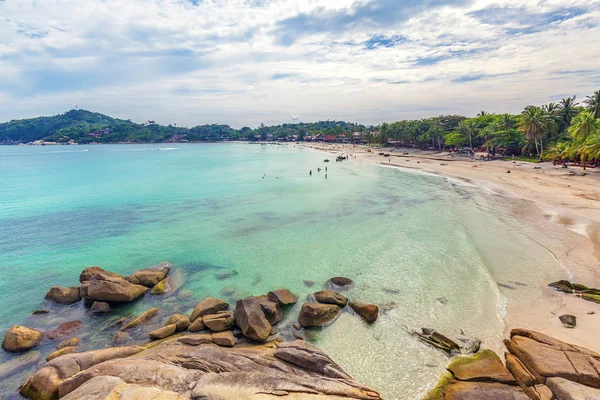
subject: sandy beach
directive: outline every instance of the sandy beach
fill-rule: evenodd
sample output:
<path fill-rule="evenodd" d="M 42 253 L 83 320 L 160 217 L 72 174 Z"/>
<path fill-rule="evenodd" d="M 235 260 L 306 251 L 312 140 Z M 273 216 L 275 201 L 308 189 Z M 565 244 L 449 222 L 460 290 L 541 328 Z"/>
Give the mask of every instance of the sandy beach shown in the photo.
<path fill-rule="evenodd" d="M 348 144 L 307 143 L 302 146 L 334 154 L 348 155 L 351 162 L 366 162 L 391 167 L 409 168 L 436 174 L 466 182 L 488 190 L 491 194 L 524 200 L 522 207 L 515 211 L 515 215 L 535 240 L 552 255 L 557 264 L 548 268 L 548 283 L 553 280 L 567 279 L 593 287 L 600 286 L 600 190 L 600 171 L 592 169 L 584 171 L 576 167 L 564 168 L 547 163 L 531 163 L 511 160 L 479 161 L 461 157 L 453 157 L 447 152 L 434 154 L 411 149 L 406 155 L 403 151 Z M 568 342 L 600 351 L 600 343 L 596 340 L 600 332 L 600 313 L 597 305 L 572 295 L 565 295 L 539 283 L 529 282 L 527 275 L 519 278 L 521 285 L 537 285 L 537 295 L 532 296 L 499 282 L 500 291 L 507 297 L 506 336 L 511 329 L 518 327 L 536 330 Z M 577 315 L 578 324 L 576 329 L 565 329 L 557 317 L 564 314 Z M 390 157 L 381 157 L 380 152 L 390 153 Z"/>

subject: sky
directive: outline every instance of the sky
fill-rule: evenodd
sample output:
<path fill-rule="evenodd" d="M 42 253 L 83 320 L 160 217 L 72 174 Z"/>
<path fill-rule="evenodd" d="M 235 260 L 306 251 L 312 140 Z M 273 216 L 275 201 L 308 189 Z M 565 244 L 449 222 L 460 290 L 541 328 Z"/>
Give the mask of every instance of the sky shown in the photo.
<path fill-rule="evenodd" d="M 474 115 L 481 111 L 518 113 L 528 104 L 543 104 L 576 94 L 579 100 L 600 88 L 600 0 L 149 0 L 0 0 L 0 121 L 56 114 L 78 107 L 138 122 L 151 121 L 189 126 L 210 123 L 224 123 L 236 127 L 325 120 L 344 120 L 368 125 L 447 114 Z"/>

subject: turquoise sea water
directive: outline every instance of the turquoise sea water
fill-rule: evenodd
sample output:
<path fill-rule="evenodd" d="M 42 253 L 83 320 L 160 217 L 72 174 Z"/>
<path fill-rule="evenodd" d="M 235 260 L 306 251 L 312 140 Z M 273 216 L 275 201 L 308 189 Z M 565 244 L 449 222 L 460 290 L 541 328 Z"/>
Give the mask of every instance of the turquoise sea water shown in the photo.
<path fill-rule="evenodd" d="M 34 309 L 47 307 L 42 298 L 52 285 L 77 286 L 80 270 L 93 264 L 124 275 L 163 261 L 171 261 L 195 299 L 179 306 L 183 312 L 196 301 L 210 295 L 230 300 L 286 286 L 304 299 L 332 276 L 348 276 L 357 283 L 346 294 L 349 298 L 381 305 L 380 321 L 369 327 L 353 314 L 347 312 L 315 338 L 316 343 L 358 380 L 381 390 L 386 399 L 416 399 L 432 387 L 447 361 L 444 355 L 414 340 L 405 330 L 431 326 L 452 336 L 483 339 L 484 345 L 497 345 L 503 335 L 502 314 L 505 300 L 496 283 L 500 280 L 519 279 L 523 267 L 531 272 L 541 259 L 509 213 L 502 214 L 507 202 L 468 186 L 441 177 L 375 166 L 356 161 L 324 164 L 323 159 L 336 157 L 291 145 L 214 144 L 180 145 L 160 150 L 158 145 L 127 145 L 43 147 L 0 147 L 0 335 L 16 323 L 36 324 L 29 316 Z M 15 390 L 35 367 L 5 379 L 1 395 Z M 153 300 L 144 299 L 126 310 L 134 312 L 147 309 Z M 288 311 L 283 325 L 293 323 L 300 305 Z M 216 273 L 233 272 L 231 279 L 218 280 Z M 60 320 L 55 318 L 39 322 L 42 329 Z M 506 265 L 518 259 L 519 269 Z M 316 282 L 312 288 L 306 287 L 305 279 Z M 2 362 L 12 357 L 2 353 Z"/>

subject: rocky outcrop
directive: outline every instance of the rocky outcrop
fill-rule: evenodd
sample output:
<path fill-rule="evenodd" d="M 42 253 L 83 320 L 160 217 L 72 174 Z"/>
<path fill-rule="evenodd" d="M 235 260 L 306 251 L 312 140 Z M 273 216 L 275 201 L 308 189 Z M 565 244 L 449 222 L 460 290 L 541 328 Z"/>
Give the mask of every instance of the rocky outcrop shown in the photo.
<path fill-rule="evenodd" d="M 21 389 L 21 393 L 28 398 L 39 400 L 62 399 L 70 400 L 81 399 L 91 400 L 112 398 L 127 399 L 210 399 L 237 400 L 246 398 L 277 399 L 295 399 L 322 398 L 376 400 L 381 398 L 376 391 L 355 381 L 322 351 L 302 341 L 281 344 L 277 347 L 269 347 L 262 345 L 248 345 L 232 347 L 221 347 L 209 342 L 196 345 L 188 345 L 180 338 L 166 340 L 151 348 L 145 349 L 133 346 L 108 349 L 84 353 L 69 354 L 51 361 L 31 377 Z"/>
<path fill-rule="evenodd" d="M 314 293 L 314 297 L 318 302 L 326 304 L 333 304 L 343 308 L 348 303 L 348 299 L 344 296 L 332 290 L 327 289 Z"/>
<path fill-rule="evenodd" d="M 81 273 L 79 279 L 80 283 L 91 280 L 93 276 L 98 275 L 108 278 L 123 278 L 123 276 L 103 269 L 97 266 L 92 266 L 84 269 Z"/>
<path fill-rule="evenodd" d="M 341 310 L 339 306 L 332 304 L 310 303 L 304 303 L 298 317 L 298 322 L 304 327 L 323 327 L 328 325 L 336 319 Z"/>
<path fill-rule="evenodd" d="M 229 304 L 222 300 L 210 297 L 200 302 L 194 309 L 190 317 L 190 321 L 193 322 L 198 318 L 206 315 L 219 313 L 217 312 L 222 311 L 229 310 Z"/>
<path fill-rule="evenodd" d="M 81 273 L 80 280 L 82 282 L 81 291 L 81 296 L 89 301 L 101 301 L 115 303 L 119 303 L 130 302 L 142 296 L 149 291 L 149 288 L 141 285 L 131 283 L 122 276 L 103 270 L 98 267 L 88 267 Z"/>
<path fill-rule="evenodd" d="M 40 343 L 44 336 L 43 332 L 23 326 L 12 326 L 6 334 L 2 343 L 2 347 L 5 351 L 13 353 L 21 353 L 32 349 Z"/>
<path fill-rule="evenodd" d="M 66 380 L 76 375 L 89 369 L 98 364 L 117 358 L 129 357 L 145 349 L 141 347 L 135 346 L 125 346 L 80 353 L 68 354 L 50 361 L 46 364 L 37 372 L 21 387 L 20 392 L 24 397 L 37 400 L 53 400 L 58 399 L 66 394 L 59 393 L 59 389 Z"/>
<path fill-rule="evenodd" d="M 206 327 L 205 326 L 203 322 L 203 318 L 201 317 L 199 317 L 193 322 L 189 325 L 188 330 L 190 332 L 199 332 L 205 330 Z"/>
<path fill-rule="evenodd" d="M 229 311 L 223 311 L 217 314 L 207 315 L 203 317 L 203 322 L 207 328 L 214 332 L 220 332 L 224 331 L 229 330 L 234 327 L 234 321 Z"/>
<path fill-rule="evenodd" d="M 411 334 L 416 337 L 420 340 L 434 347 L 443 351 L 449 355 L 454 355 L 460 353 L 460 346 L 454 341 L 442 334 L 432 329 L 426 328 L 421 328 L 421 332 L 416 331 Z"/>
<path fill-rule="evenodd" d="M 148 288 L 152 288 L 156 285 L 161 281 L 165 279 L 172 267 L 172 264 L 168 262 L 164 262 L 154 266 L 144 269 L 138 271 L 134 273 L 129 277 L 128 281 L 133 284 L 138 285 L 144 286 Z"/>
<path fill-rule="evenodd" d="M 568 344 L 537 332 L 519 329 L 514 329 L 511 333 L 511 339 L 505 341 L 506 346 L 512 357 L 507 364 L 511 370 L 520 370 L 515 376 L 522 387 L 529 387 L 535 384 L 545 384 L 547 379 L 555 377 L 562 378 L 596 388 L 600 388 L 600 376 L 598 372 L 600 368 L 600 355 L 592 351 Z"/>
<path fill-rule="evenodd" d="M 56 303 L 66 305 L 75 303 L 81 300 L 80 292 L 80 288 L 76 286 L 74 287 L 67 287 L 54 286 L 46 293 L 45 299 L 50 300 Z"/>
<path fill-rule="evenodd" d="M 230 331 L 225 331 L 221 332 L 217 332 L 212 334 L 212 342 L 220 346 L 231 347 L 235 346 L 235 338 L 232 332 Z"/>
<path fill-rule="evenodd" d="M 253 340 L 261 342 L 268 338 L 272 329 L 272 326 L 268 319 L 259 299 L 255 297 L 248 297 L 236 302 L 236 306 L 234 312 L 234 316 L 235 322 L 245 336 Z"/>
<path fill-rule="evenodd" d="M 469 357 L 458 357 L 452 360 L 447 368 L 449 372 L 442 379 L 436 388 L 429 393 L 425 400 L 484 399 L 512 400 L 516 399 L 549 400 L 575 400 L 600 399 L 600 355 L 587 349 L 571 345 L 537 332 L 520 329 L 514 329 L 511 333 L 511 339 L 504 341 L 509 352 L 505 354 L 506 368 L 501 362 L 498 356 L 487 349 Z"/>
<path fill-rule="evenodd" d="M 590 288 L 584 285 L 570 282 L 566 280 L 555 281 L 548 285 L 559 291 L 570 294 L 574 294 L 586 300 L 597 303 L 600 303 L 600 289 L 594 288 Z"/>
<path fill-rule="evenodd" d="M 289 305 L 297 303 L 297 297 L 292 292 L 287 289 L 280 289 L 273 291 L 269 292 L 267 296 L 269 300 L 276 302 L 282 305 Z"/>
<path fill-rule="evenodd" d="M 180 314 L 174 314 L 167 320 L 166 325 L 175 324 L 176 326 L 176 331 L 178 332 L 186 330 L 190 325 L 190 320 L 186 315 Z"/>
<path fill-rule="evenodd" d="M 350 301 L 349 306 L 366 322 L 370 324 L 375 322 L 378 317 L 379 309 L 377 305 L 372 304 L 368 304 L 355 301 Z"/>
<path fill-rule="evenodd" d="M 344 287 L 352 285 L 353 281 L 351 279 L 344 277 L 333 277 L 326 282 L 326 285 L 330 287 Z"/>

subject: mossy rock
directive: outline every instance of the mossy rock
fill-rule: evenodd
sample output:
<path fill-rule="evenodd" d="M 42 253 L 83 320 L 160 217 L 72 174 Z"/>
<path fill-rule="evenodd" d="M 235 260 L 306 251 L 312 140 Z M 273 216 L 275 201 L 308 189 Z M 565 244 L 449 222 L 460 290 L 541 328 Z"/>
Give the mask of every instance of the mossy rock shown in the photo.
<path fill-rule="evenodd" d="M 590 290 L 594 290 L 596 289 L 591 289 L 588 287 L 584 285 L 575 283 L 572 286 L 575 291 L 581 292 Z"/>
<path fill-rule="evenodd" d="M 435 387 L 430 391 L 427 394 L 422 400 L 444 400 L 444 391 L 446 387 L 457 382 L 457 381 L 454 377 L 451 372 L 448 371 L 442 375 L 442 376 Z"/>
<path fill-rule="evenodd" d="M 155 285 L 150 292 L 151 295 L 161 295 L 165 293 L 167 286 L 167 280 L 166 278 L 162 280 Z"/>
<path fill-rule="evenodd" d="M 587 293 L 583 293 L 582 296 L 583 299 L 586 300 L 600 304 L 600 294 Z"/>
<path fill-rule="evenodd" d="M 553 282 L 548 285 L 552 287 L 557 290 L 567 293 L 572 293 L 574 292 L 574 288 L 572 283 L 568 281 L 564 280 L 560 280 L 560 281 Z"/>

